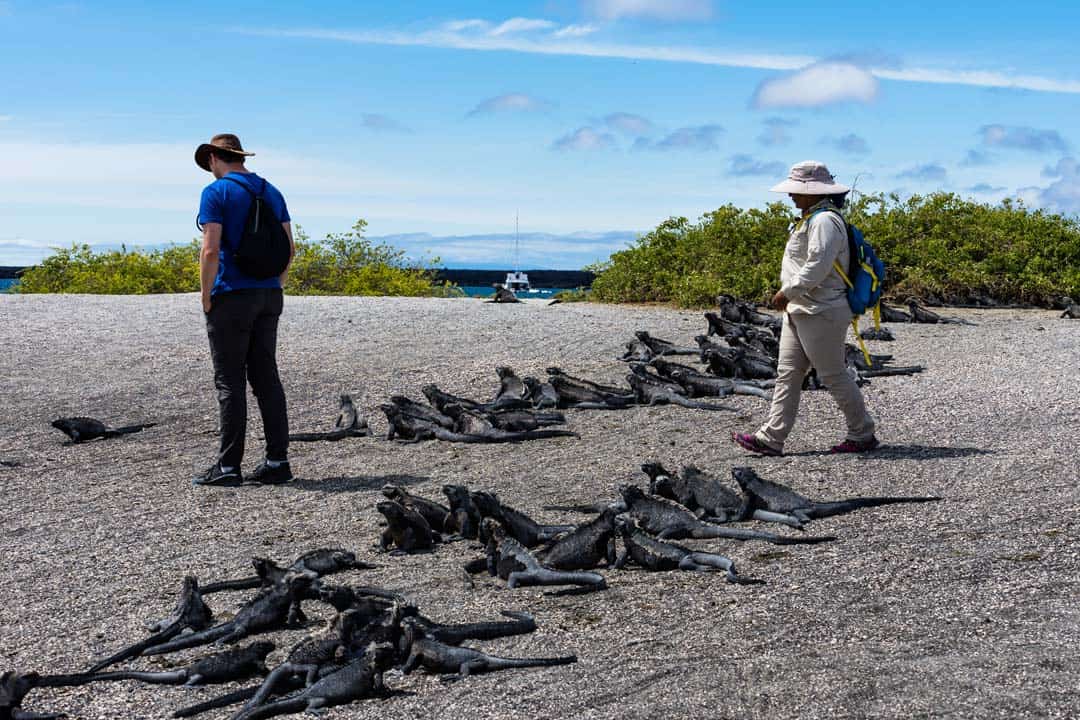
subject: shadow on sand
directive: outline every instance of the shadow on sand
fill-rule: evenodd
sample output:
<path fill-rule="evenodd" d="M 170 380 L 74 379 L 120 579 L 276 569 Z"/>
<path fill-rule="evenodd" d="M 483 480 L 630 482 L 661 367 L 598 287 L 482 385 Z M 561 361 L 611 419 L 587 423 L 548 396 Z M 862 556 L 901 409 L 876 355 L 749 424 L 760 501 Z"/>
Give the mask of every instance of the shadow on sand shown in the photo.
<path fill-rule="evenodd" d="M 324 492 L 351 492 L 365 490 L 378 490 L 387 484 L 394 484 L 407 486 L 430 481 L 430 477 L 401 474 L 388 474 L 375 476 L 341 476 L 322 479 L 295 479 L 289 486 L 303 490 L 312 490 Z"/>
<path fill-rule="evenodd" d="M 901 459 L 922 460 L 960 458 L 994 454 L 994 451 L 971 447 L 957 447 L 910 445 L 882 445 L 873 451 L 857 454 L 857 458 L 865 460 L 886 459 Z M 829 456 L 833 454 L 828 450 L 813 450 L 796 453 L 784 453 L 788 457 L 814 457 Z"/>

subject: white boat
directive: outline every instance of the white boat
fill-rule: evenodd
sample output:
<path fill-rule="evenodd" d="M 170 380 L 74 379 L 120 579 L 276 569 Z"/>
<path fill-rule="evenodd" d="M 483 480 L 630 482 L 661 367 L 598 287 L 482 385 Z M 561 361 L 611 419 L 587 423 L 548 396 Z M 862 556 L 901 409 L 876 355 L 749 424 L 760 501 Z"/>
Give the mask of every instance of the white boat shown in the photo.
<path fill-rule="evenodd" d="M 523 292 L 530 292 L 531 288 L 527 274 L 519 270 L 519 240 L 518 217 L 516 212 L 515 220 L 514 271 L 507 273 L 504 283 L 504 287 L 514 293 Z"/>

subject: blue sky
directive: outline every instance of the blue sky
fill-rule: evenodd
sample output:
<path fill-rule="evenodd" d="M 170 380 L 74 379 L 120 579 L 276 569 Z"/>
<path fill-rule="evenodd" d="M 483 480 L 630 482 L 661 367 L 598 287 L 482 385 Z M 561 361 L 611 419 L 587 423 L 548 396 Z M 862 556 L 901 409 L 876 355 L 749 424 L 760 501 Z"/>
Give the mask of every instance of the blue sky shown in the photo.
<path fill-rule="evenodd" d="M 794 161 L 825 160 L 840 179 L 867 191 L 925 192 L 943 189 L 991 202 L 1009 196 L 1056 211 L 1079 213 L 1080 73 L 1073 36 L 1080 25 L 1080 4 L 1034 1 L 1019 9 L 999 4 L 830 2 L 817 9 L 805 2 L 740 3 L 704 0 L 545 0 L 534 2 L 293 3 L 239 0 L 229 3 L 0 1 L 0 264 L 33 263 L 59 243 L 157 245 L 191 239 L 198 193 L 209 177 L 191 162 L 194 147 L 218 131 L 235 131 L 257 155 L 249 164 L 285 191 L 295 221 L 316 237 L 367 218 L 371 237 L 390 237 L 412 253 L 440 255 L 451 266 L 506 265 L 516 211 L 523 231 L 522 265 L 572 268 L 601 258 L 672 214 L 694 218 L 727 202 L 749 207 L 779 198 L 766 191 Z"/>

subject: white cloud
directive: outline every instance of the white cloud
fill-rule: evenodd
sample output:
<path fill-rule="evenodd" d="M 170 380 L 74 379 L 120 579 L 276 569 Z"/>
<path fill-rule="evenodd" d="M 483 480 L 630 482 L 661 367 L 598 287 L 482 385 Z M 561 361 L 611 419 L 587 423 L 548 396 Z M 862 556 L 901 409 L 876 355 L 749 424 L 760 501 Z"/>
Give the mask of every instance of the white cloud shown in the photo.
<path fill-rule="evenodd" d="M 602 121 L 611 129 L 630 136 L 639 137 L 649 134 L 653 129 L 653 124 L 647 119 L 641 116 L 629 113 L 621 112 L 617 112 L 607 115 Z"/>
<path fill-rule="evenodd" d="M 505 21 L 492 29 L 489 33 L 492 37 L 497 37 L 509 34 L 551 29 L 557 27 L 556 23 L 547 20 L 517 17 Z"/>
<path fill-rule="evenodd" d="M 869 71 L 850 64 L 826 62 L 811 65 L 792 74 L 763 81 L 758 87 L 752 100 L 753 107 L 760 109 L 785 107 L 790 108 L 816 107 L 845 102 L 869 103 L 875 99 L 878 93 L 878 81 Z"/>
<path fill-rule="evenodd" d="M 568 25 L 552 33 L 553 38 L 571 38 L 582 37 L 596 32 L 598 28 L 590 24 L 582 25 Z"/>
<path fill-rule="evenodd" d="M 1050 169 L 1049 175 L 1058 179 L 1045 188 L 1032 188 L 1035 201 L 1040 206 L 1056 212 L 1071 214 L 1080 214 L 1080 162 L 1071 157 L 1065 157 L 1060 160 L 1054 168 Z"/>
<path fill-rule="evenodd" d="M 509 93 L 486 99 L 481 102 L 468 113 L 468 117 L 504 112 L 546 112 L 552 108 L 553 104 L 549 102 L 524 93 Z"/>
<path fill-rule="evenodd" d="M 451 21 L 444 23 L 442 27 L 449 32 L 460 32 L 470 30 L 485 30 L 491 27 L 491 23 L 487 21 L 479 19 L 464 19 Z"/>
<path fill-rule="evenodd" d="M 605 20 L 617 20 L 623 18 L 643 18 L 663 20 L 701 20 L 711 18 L 713 11 L 711 0 L 585 0 L 585 7 L 590 14 Z"/>
<path fill-rule="evenodd" d="M 658 141 L 652 142 L 644 138 L 639 138 L 634 144 L 634 148 L 639 150 L 648 149 L 660 151 L 685 150 L 704 151 L 713 151 L 719 149 L 717 140 L 725 129 L 719 125 L 711 124 L 707 125 L 685 127 L 676 129 Z"/>
<path fill-rule="evenodd" d="M 1059 132 L 1051 129 L 1040 129 L 1027 126 L 1004 126 L 999 124 L 985 125 L 979 130 L 984 146 L 995 146 L 1032 152 L 1047 152 L 1051 151 L 1062 152 L 1067 151 L 1067 144 Z"/>
<path fill-rule="evenodd" d="M 615 139 L 611 134 L 599 132 L 588 126 L 580 128 L 558 139 L 552 144 L 552 149 L 560 151 L 589 151 L 607 149 L 615 146 Z"/>
<path fill-rule="evenodd" d="M 509 51 L 534 54 L 625 59 L 788 71 L 794 71 L 822 61 L 812 56 L 777 53 L 732 53 L 692 47 L 603 43 L 544 36 L 538 38 L 513 35 L 493 37 L 455 31 L 444 26 L 438 30 L 415 32 L 385 31 L 348 31 L 314 28 L 287 30 L 251 28 L 233 28 L 234 32 L 255 36 L 315 39 L 369 45 L 414 46 L 479 51 Z M 1035 91 L 1080 94 L 1080 81 L 1029 75 L 1016 75 L 984 70 L 946 70 L 927 68 L 906 68 L 870 67 L 863 70 L 874 78 L 905 82 L 961 85 L 978 87 L 1023 89 Z"/>

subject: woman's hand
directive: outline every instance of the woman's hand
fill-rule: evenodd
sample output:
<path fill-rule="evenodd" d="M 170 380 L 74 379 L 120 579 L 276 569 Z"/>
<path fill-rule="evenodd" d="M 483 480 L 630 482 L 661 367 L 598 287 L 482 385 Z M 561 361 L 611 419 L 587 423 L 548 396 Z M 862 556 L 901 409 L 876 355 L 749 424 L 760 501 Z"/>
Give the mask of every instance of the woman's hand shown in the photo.
<path fill-rule="evenodd" d="M 773 308 L 779 311 L 784 311 L 788 304 L 789 300 L 781 290 L 773 296 L 771 303 Z"/>

